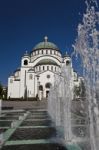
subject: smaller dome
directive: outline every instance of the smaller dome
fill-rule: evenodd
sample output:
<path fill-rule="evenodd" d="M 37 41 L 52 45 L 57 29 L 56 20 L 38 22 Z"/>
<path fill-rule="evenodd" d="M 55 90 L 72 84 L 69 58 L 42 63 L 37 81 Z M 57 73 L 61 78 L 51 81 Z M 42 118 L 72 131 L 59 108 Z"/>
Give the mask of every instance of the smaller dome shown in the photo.
<path fill-rule="evenodd" d="M 20 68 L 18 68 L 13 72 L 15 73 L 20 71 Z"/>
<path fill-rule="evenodd" d="M 50 42 L 48 42 L 48 37 L 46 35 L 44 38 L 44 42 L 41 42 L 36 45 L 33 49 L 33 50 L 40 49 L 49 48 L 59 50 L 59 49 L 54 43 Z"/>
<path fill-rule="evenodd" d="M 44 59 L 40 61 L 36 64 L 36 66 L 41 65 L 54 65 L 58 66 L 58 64 L 54 61 L 50 59 Z"/>

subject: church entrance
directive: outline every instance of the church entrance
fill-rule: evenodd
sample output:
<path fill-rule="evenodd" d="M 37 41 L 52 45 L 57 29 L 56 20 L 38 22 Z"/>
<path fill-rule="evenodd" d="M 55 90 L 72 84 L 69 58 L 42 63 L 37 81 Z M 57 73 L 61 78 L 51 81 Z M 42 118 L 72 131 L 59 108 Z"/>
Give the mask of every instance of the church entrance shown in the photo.
<path fill-rule="evenodd" d="M 49 82 L 45 84 L 46 90 L 46 98 L 47 98 L 50 90 L 51 84 L 50 82 Z"/>
<path fill-rule="evenodd" d="M 39 97 L 41 101 L 43 98 L 43 86 L 41 84 L 39 87 Z"/>

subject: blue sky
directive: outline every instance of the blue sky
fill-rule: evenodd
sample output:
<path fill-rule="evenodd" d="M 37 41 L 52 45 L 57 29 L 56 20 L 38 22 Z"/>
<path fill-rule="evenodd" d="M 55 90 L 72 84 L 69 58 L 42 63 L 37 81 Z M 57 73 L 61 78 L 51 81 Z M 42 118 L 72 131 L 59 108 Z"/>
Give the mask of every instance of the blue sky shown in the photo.
<path fill-rule="evenodd" d="M 72 45 L 77 35 L 77 27 L 78 23 L 82 21 L 82 15 L 85 10 L 85 0 L 0 0 L 0 80 L 2 84 L 7 85 L 7 81 L 8 77 L 14 70 L 20 66 L 21 58 L 21 57 L 25 52 L 27 49 L 29 53 L 35 45 L 41 41 L 43 41 L 44 36 L 47 35 L 49 39 L 50 42 L 54 42 L 60 49 L 63 54 L 67 51 L 70 55 L 72 51 Z M 74 62 L 74 69 L 80 71 L 79 67 L 79 63 Z"/>

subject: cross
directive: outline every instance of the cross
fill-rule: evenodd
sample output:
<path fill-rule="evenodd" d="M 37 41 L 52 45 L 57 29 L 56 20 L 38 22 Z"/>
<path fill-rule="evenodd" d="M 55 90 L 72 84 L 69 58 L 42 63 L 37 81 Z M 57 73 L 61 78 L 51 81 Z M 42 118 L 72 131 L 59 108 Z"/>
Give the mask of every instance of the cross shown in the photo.
<path fill-rule="evenodd" d="M 49 41 L 48 40 L 48 37 L 46 35 L 44 38 L 45 42 Z"/>

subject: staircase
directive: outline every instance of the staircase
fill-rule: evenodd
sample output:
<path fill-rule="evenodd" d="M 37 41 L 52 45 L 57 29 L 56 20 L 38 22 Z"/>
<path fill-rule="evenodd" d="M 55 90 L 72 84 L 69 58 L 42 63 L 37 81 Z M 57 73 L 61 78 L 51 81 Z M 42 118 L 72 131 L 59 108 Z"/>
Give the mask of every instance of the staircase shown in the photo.
<path fill-rule="evenodd" d="M 57 137 L 57 131 L 55 127 L 53 122 L 52 122 L 50 117 L 48 114 L 46 106 L 46 101 L 41 101 L 43 102 L 38 101 L 40 102 L 34 102 L 34 106 L 33 104 L 31 109 L 31 107 L 27 109 L 21 114 L 21 111 L 18 115 L 18 113 L 13 114 L 13 110 L 12 112 L 11 110 L 12 116 L 26 116 L 22 118 L 24 119 L 16 120 L 16 123 L 15 127 L 11 128 L 8 128 L 4 135 L 6 138 L 6 139 L 3 146 L 1 150 L 67 150 L 67 149 L 61 142 Z M 9 117 L 9 112 L 8 115 Z M 7 116 L 7 113 L 6 114 Z M 24 115 L 25 114 L 27 115 Z M 11 120 L 11 117 L 10 118 Z"/>

